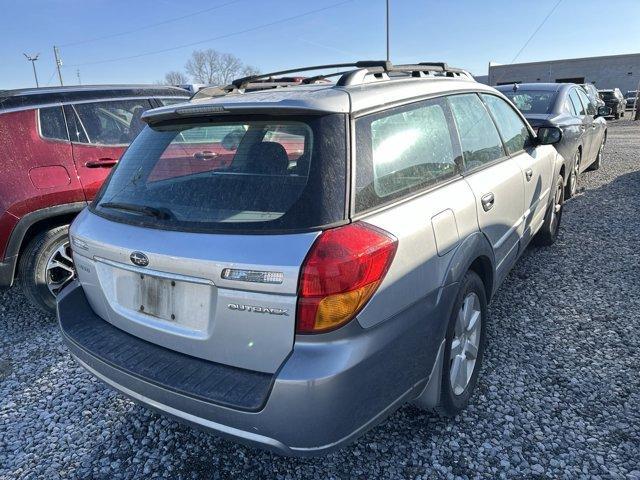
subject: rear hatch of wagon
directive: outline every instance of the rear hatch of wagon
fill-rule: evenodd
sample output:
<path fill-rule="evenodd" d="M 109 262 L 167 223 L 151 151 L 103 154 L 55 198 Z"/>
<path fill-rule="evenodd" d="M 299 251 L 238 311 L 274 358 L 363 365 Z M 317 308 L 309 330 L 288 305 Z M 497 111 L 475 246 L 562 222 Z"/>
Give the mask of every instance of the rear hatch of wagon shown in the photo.
<path fill-rule="evenodd" d="M 345 116 L 340 114 L 310 115 L 228 115 L 166 120 L 145 129 L 129 148 L 90 208 L 79 217 L 70 231 L 79 278 L 91 307 L 99 316 L 116 327 L 139 338 L 183 354 L 244 369 L 274 373 L 293 349 L 299 269 L 321 229 L 346 223 L 346 200 L 347 158 Z"/>

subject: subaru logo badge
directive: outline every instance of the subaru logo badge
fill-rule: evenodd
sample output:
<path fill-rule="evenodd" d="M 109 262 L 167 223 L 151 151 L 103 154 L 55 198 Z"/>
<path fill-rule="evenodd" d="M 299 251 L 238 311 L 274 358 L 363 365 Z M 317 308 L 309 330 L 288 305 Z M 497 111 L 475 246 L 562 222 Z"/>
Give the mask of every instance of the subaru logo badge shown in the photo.
<path fill-rule="evenodd" d="M 137 266 L 144 267 L 148 266 L 149 262 L 149 260 L 147 256 L 143 253 L 138 251 L 135 251 L 130 254 L 130 259 L 133 264 Z"/>

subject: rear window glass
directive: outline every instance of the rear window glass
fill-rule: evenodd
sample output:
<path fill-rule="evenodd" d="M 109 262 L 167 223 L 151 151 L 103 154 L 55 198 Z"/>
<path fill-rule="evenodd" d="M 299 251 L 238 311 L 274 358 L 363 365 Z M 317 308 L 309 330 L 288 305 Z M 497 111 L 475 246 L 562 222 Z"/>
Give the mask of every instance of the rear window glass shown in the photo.
<path fill-rule="evenodd" d="M 323 117 L 297 119 L 271 118 L 245 118 L 214 123 L 203 119 L 146 128 L 132 144 L 121 160 L 92 208 L 98 213 L 125 221 L 149 225 L 160 228 L 196 230 L 289 230 L 310 229 L 344 219 L 346 157 L 344 118 L 338 114 Z"/>
<path fill-rule="evenodd" d="M 519 90 L 515 92 L 511 91 L 502 91 L 502 93 L 510 99 L 519 110 L 525 114 L 548 114 L 552 112 L 556 94 L 555 92 L 543 91 L 523 91 Z"/>

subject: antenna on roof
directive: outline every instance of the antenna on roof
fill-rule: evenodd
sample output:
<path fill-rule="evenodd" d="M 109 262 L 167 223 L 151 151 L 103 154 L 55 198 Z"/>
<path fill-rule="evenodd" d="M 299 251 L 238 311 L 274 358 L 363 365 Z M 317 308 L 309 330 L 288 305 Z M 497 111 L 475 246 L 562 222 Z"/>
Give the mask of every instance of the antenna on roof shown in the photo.
<path fill-rule="evenodd" d="M 389 62 L 390 60 L 390 41 L 389 22 L 390 0 L 386 0 L 386 61 Z"/>

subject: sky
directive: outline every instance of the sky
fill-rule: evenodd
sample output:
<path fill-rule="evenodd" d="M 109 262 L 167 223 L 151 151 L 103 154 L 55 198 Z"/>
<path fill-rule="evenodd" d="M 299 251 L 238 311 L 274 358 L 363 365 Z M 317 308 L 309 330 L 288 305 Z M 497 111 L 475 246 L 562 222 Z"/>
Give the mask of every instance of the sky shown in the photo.
<path fill-rule="evenodd" d="M 0 0 L 3 22 L 0 31 L 0 90 L 35 86 L 32 67 L 22 54 L 41 54 L 36 65 L 41 86 L 57 85 L 52 45 L 59 45 L 63 64 L 62 73 L 65 84 L 78 84 L 78 69 L 81 83 L 151 83 L 161 80 L 169 70 L 182 70 L 193 49 L 211 48 L 234 55 L 263 72 L 307 65 L 345 62 L 366 59 L 384 59 L 386 53 L 385 20 L 385 0 L 65 0 Z M 516 63 L 520 62 L 640 52 L 640 0 L 562 0 L 555 10 L 558 0 L 390 0 L 391 62 L 443 61 L 478 75 L 486 74 L 489 61 L 510 64 L 547 15 L 553 12 L 517 57 Z"/>

